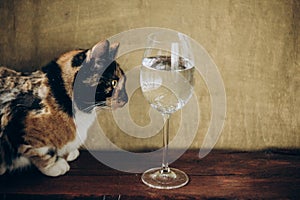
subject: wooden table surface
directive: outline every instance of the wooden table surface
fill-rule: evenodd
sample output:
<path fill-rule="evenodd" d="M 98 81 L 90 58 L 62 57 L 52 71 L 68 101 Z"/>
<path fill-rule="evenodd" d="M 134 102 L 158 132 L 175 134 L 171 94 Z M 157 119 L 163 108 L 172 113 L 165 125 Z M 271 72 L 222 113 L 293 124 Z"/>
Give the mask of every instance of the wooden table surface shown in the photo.
<path fill-rule="evenodd" d="M 75 161 L 71 163 L 71 169 L 68 174 L 60 177 L 52 178 L 44 176 L 34 169 L 27 170 L 22 172 L 17 172 L 0 176 L 0 199 L 102 199 L 121 200 L 132 199 L 136 200 L 143 199 L 178 199 L 182 200 L 187 199 L 300 199 L 300 150 L 270 150 L 255 152 L 248 152 L 226 151 L 217 150 L 213 151 L 206 157 L 202 159 L 198 159 L 198 151 L 189 150 L 181 158 L 171 165 L 187 172 L 190 178 L 188 185 L 182 188 L 171 190 L 159 190 L 150 188 L 141 183 L 140 174 L 131 174 L 117 171 L 102 164 L 96 160 L 86 151 L 82 151 L 80 157 Z"/>

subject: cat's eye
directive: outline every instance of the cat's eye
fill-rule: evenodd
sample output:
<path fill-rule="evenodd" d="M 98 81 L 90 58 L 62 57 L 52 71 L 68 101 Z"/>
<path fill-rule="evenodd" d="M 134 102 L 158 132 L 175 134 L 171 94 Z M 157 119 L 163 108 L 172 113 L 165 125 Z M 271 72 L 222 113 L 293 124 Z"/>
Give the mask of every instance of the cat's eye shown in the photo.
<path fill-rule="evenodd" d="M 111 84 L 114 89 L 117 85 L 117 80 L 112 80 L 111 83 Z"/>

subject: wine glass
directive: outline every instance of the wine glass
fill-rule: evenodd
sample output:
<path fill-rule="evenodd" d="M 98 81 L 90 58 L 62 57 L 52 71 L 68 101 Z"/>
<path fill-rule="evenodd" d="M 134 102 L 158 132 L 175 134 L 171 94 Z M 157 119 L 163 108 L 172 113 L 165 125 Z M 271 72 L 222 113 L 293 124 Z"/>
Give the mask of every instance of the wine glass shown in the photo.
<path fill-rule="evenodd" d="M 187 184 L 189 180 L 188 176 L 183 171 L 169 167 L 168 158 L 169 130 L 169 119 L 171 114 L 180 109 L 188 102 L 192 95 L 193 89 L 193 82 L 194 64 L 193 53 L 190 44 L 189 38 L 185 35 L 180 33 L 176 34 L 171 34 L 167 31 L 161 31 L 150 34 L 147 39 L 147 47 L 144 53 L 140 73 L 140 82 L 142 91 L 144 96 L 153 108 L 154 108 L 162 114 L 164 120 L 163 137 L 163 148 L 162 163 L 161 167 L 149 169 L 142 174 L 142 182 L 151 187 L 159 189 L 172 189 L 181 187 Z"/>

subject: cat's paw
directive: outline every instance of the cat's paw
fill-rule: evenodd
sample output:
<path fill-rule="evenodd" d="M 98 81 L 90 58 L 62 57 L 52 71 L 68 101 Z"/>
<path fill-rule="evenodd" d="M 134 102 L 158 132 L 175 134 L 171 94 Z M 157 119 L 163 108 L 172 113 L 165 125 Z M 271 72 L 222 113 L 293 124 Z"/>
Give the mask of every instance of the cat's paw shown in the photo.
<path fill-rule="evenodd" d="M 40 169 L 42 173 L 48 176 L 56 177 L 57 176 L 65 174 L 66 172 L 70 170 L 70 167 L 66 160 L 62 158 L 59 158 L 53 165 L 46 168 Z"/>
<path fill-rule="evenodd" d="M 6 167 L 2 166 L 0 166 L 0 175 L 3 175 L 6 171 Z"/>
<path fill-rule="evenodd" d="M 67 161 L 73 161 L 79 156 L 79 152 L 77 149 L 73 151 L 68 154 L 66 158 Z"/>

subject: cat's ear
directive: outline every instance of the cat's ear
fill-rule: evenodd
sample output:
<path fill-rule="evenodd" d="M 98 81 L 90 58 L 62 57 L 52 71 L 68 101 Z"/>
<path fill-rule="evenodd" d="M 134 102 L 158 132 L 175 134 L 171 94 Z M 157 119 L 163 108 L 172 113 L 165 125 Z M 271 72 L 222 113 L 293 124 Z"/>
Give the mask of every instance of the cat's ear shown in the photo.
<path fill-rule="evenodd" d="M 107 40 L 103 40 L 105 41 L 102 41 L 98 43 L 91 49 L 90 58 L 100 58 L 102 57 L 107 58 L 109 55 L 110 50 L 109 47 L 109 41 Z"/>
<path fill-rule="evenodd" d="M 111 59 L 114 60 L 116 57 L 120 43 L 114 43 L 110 45 L 109 54 Z"/>

